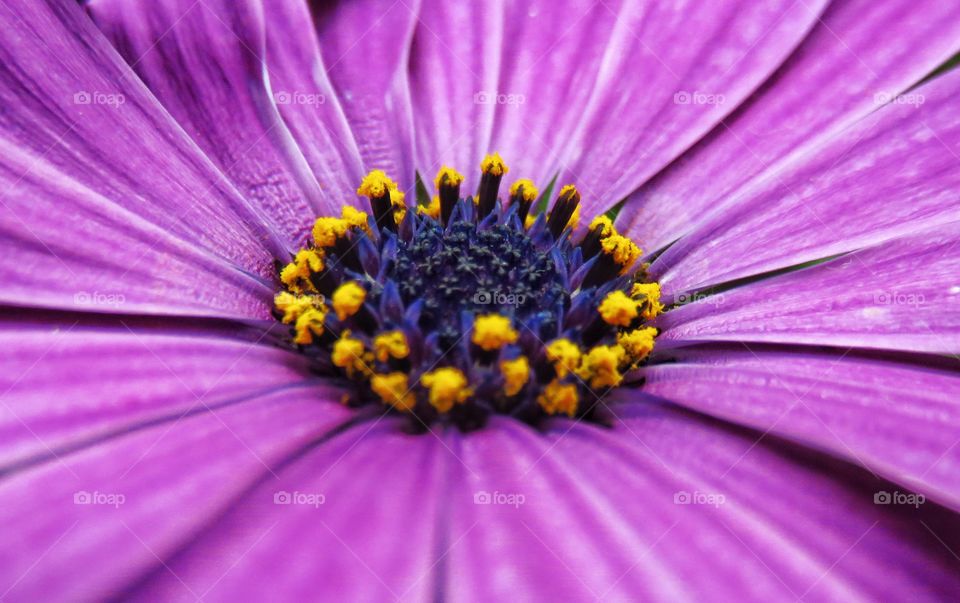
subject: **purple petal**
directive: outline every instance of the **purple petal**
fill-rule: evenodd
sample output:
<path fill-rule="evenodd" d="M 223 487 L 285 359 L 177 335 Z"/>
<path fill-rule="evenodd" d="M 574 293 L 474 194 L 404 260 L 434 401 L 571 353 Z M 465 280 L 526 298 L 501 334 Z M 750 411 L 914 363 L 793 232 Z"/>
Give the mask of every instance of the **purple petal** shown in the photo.
<path fill-rule="evenodd" d="M 935 0 L 896 0 L 879 4 L 866 0 L 833 2 L 808 37 L 764 87 L 689 152 L 629 198 L 618 220 L 618 226 L 640 241 L 645 249 L 656 250 L 689 231 L 711 209 L 729 200 L 751 180 L 778 169 L 778 165 L 800 155 L 799 149 L 827 139 L 917 82 L 957 51 L 960 34 L 960 6 Z"/>
<path fill-rule="evenodd" d="M 436 585 L 434 572 L 444 545 L 437 531 L 447 510 L 441 491 L 447 464 L 456 462 L 445 444 L 432 435 L 413 436 L 400 432 L 396 420 L 386 419 L 373 425 L 361 424 L 301 455 L 272 478 L 251 489 L 228 513 L 166 563 L 169 571 L 158 568 L 133 595 L 133 600 L 194 600 L 201 593 L 214 600 L 341 600 L 346 601 L 429 600 Z"/>
<path fill-rule="evenodd" d="M 926 366 L 901 364 L 894 361 L 851 354 L 827 354 L 801 351 L 753 350 L 745 345 L 719 351 L 680 351 L 677 363 L 649 366 L 640 372 L 647 379 L 642 391 L 709 414 L 832 453 L 953 508 L 960 509 L 960 476 L 956 469 L 960 460 L 956 425 L 960 419 L 960 376 L 953 370 Z"/>
<path fill-rule="evenodd" d="M 273 274 L 273 260 L 284 248 L 257 211 L 249 206 L 175 123 L 126 66 L 75 3 L 56 3 L 10 0 L 0 12 L 0 27 L 9 34 L 0 39 L 0 62 L 11 67 L 0 74 L 0 103 L 3 107 L 4 190 L 30 185 L 35 192 L 39 181 L 55 180 L 57 195 L 73 189 L 82 197 L 115 203 L 114 212 L 127 212 L 126 222 L 157 225 L 143 245 L 165 245 L 166 235 L 188 242 L 212 258 L 223 258 L 246 272 Z M 12 204 L 4 193 L 4 223 L 24 244 L 45 249 L 58 240 L 29 234 L 40 227 L 37 216 L 17 217 L 25 200 L 14 196 Z M 56 259 L 38 254 L 33 268 L 58 273 Z M 71 224 L 68 218 L 60 224 L 59 241 L 69 241 Z M 66 205 L 44 217 L 69 215 L 72 207 Z M 106 248 L 95 258 L 87 258 L 92 262 L 107 258 Z M 125 262 L 135 263 L 141 255 L 130 255 Z M 4 247 L 4 257 L 9 259 L 9 249 Z"/>
<path fill-rule="evenodd" d="M 872 245 L 903 235 L 960 218 L 959 175 L 956 164 L 960 149 L 960 122 L 956 118 L 955 98 L 960 88 L 960 72 L 951 72 L 912 92 L 918 104 L 889 104 L 824 145 L 808 152 L 803 160 L 743 192 L 736 202 L 721 208 L 695 230 L 664 252 L 654 263 L 651 272 L 658 277 L 667 293 L 677 293 L 810 261 Z"/>
<path fill-rule="evenodd" d="M 530 178 L 544 188 L 560 169 L 560 162 L 569 152 L 569 140 L 582 118 L 582 113 L 594 90 L 594 85 L 619 13 L 627 3 L 622 0 L 599 2 L 590 0 L 528 1 L 512 0 L 506 4 L 502 55 L 496 88 L 475 90 L 475 98 L 466 100 L 494 105 L 496 110 L 489 150 L 499 151 L 511 168 L 509 179 Z M 476 170 L 476 165 L 470 164 L 465 169 Z"/>
<path fill-rule="evenodd" d="M 392 0 L 351 0 L 316 6 L 316 22 L 326 68 L 336 89 L 357 143 L 366 170 L 382 169 L 397 181 L 402 189 L 412 191 L 414 187 L 413 144 L 413 120 L 407 70 L 411 43 L 419 9 L 419 0 L 396 2 Z"/>
<path fill-rule="evenodd" d="M 463 191 L 469 191 L 478 186 L 480 161 L 490 150 L 489 145 L 496 106 L 474 96 L 496 88 L 504 41 L 503 36 L 505 14 L 502 2 L 449 2 L 441 0 L 424 0 L 411 51 L 410 82 L 416 132 L 415 164 L 426 180 L 431 180 L 443 163 L 469 175 Z"/>
<path fill-rule="evenodd" d="M 200 328 L 179 326 L 168 321 L 157 324 L 134 319 L 123 319 L 16 314 L 5 316 L 0 323 L 0 357 L 5 368 L 0 378 L 0 392 L 6 392 L 0 403 L 0 465 L 4 468 L 40 458 L 55 456 L 61 451 L 144 425 L 239 402 L 265 392 L 302 385 L 309 381 L 309 364 L 304 356 L 266 344 L 264 336 L 239 337 L 237 326 Z"/>
<path fill-rule="evenodd" d="M 207 0 L 199 3 L 192 0 L 127 1 L 123 0 L 97 0 L 88 7 L 97 24 L 178 122 L 246 197 L 263 210 L 277 230 L 297 244 L 307 234 L 317 214 L 337 213 L 343 199 L 322 190 L 277 110 L 276 101 L 284 102 L 281 94 L 314 93 L 310 91 L 271 91 L 264 59 L 266 47 L 263 8 L 255 1 Z"/>
<path fill-rule="evenodd" d="M 579 116 L 581 128 L 564 144 L 570 150 L 560 182 L 575 182 L 584 194 L 584 215 L 594 215 L 610 208 L 685 151 L 746 99 L 789 55 L 813 25 L 827 2 L 797 2 L 781 0 L 770 2 L 692 2 L 675 3 L 647 2 L 627 4 L 616 21 L 590 104 Z"/>
<path fill-rule="evenodd" d="M 163 225 L 177 217 L 153 215 L 164 209 L 162 205 L 151 206 L 141 197 L 121 197 L 119 203 L 104 196 L 30 152 L 1 140 L 0 184 L 5 190 L 0 212 L 6 216 L 1 221 L 0 300 L 7 304 L 109 313 L 179 314 L 243 318 L 269 318 L 269 301 L 274 288 L 264 279 L 240 270 L 227 259 L 211 253 L 212 242 L 196 240 Z M 233 235 L 249 246 L 248 257 L 262 263 L 267 260 L 259 243 L 228 230 L 212 216 L 207 216 L 210 234 Z M 200 215 L 191 208 L 174 205 L 188 217 Z M 233 243 L 216 253 L 233 250 Z"/>
<path fill-rule="evenodd" d="M 840 463 L 802 455 L 781 445 L 755 442 L 755 436 L 667 407 L 634 404 L 621 409 L 613 430 L 559 421 L 546 438 L 514 423 L 499 420 L 493 429 L 468 435 L 459 454 L 464 463 L 452 501 L 445 592 L 450 600 L 761 600 L 808 597 L 814 600 L 901 598 L 936 599 L 960 588 L 954 556 L 916 519 L 921 519 L 955 549 L 957 519 L 934 508 L 917 511 L 874 505 L 874 492 L 887 484 L 872 480 Z"/>
<path fill-rule="evenodd" d="M 102 600 L 118 596 L 145 574 L 162 567 L 162 562 L 257 483 L 274 481 L 273 471 L 288 457 L 312 443 L 349 415 L 349 411 L 326 399 L 330 394 L 327 388 L 305 388 L 264 396 L 257 400 L 143 428 L 6 477 L 0 485 L 0 502 L 4 510 L 0 522 L 5 545 L 0 550 L 0 580 L 10 600 Z"/>
<path fill-rule="evenodd" d="M 796 343 L 953 354 L 960 352 L 960 257 L 960 221 L 948 225 L 856 252 L 817 266 L 756 282 L 712 296 L 704 297 L 665 314 L 659 326 L 663 331 L 657 341 L 661 348 L 667 342 L 734 341 Z"/>
<path fill-rule="evenodd" d="M 356 189 L 363 175 L 360 153 L 339 99 L 324 65 L 315 29 L 306 25 L 312 19 L 307 4 L 301 0 L 271 0 L 263 14 L 267 46 L 266 55 L 273 100 L 325 194 L 332 199 L 335 211 L 337 204 L 345 204 L 356 198 Z"/>

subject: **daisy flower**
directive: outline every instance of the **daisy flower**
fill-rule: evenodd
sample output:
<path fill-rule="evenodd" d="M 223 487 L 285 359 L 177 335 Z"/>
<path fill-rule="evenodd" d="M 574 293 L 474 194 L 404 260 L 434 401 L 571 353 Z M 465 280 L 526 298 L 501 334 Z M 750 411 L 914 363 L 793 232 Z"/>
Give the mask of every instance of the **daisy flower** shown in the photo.
<path fill-rule="evenodd" d="M 0 338 L 0 600 L 438 600 L 956 600 L 960 586 L 960 73 L 949 68 L 960 46 L 960 5 L 936 0 L 518 1 L 2 0 L 0 45 Z"/>

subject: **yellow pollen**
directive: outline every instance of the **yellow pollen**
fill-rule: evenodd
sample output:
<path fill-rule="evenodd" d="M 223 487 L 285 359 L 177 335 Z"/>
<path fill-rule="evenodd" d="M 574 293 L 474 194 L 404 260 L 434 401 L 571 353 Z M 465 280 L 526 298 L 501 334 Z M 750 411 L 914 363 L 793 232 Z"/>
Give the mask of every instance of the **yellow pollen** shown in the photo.
<path fill-rule="evenodd" d="M 349 377 L 353 377 L 357 373 L 365 375 L 369 375 L 372 371 L 369 367 L 370 356 L 365 351 L 363 342 L 361 340 L 351 337 L 351 331 L 345 330 L 334 345 L 331 357 L 334 365 L 344 369 Z"/>
<path fill-rule="evenodd" d="M 405 195 L 402 191 L 396 190 L 391 190 L 391 203 L 394 214 L 395 223 L 399 225 L 403 220 L 407 211 L 407 207 L 405 203 Z"/>
<path fill-rule="evenodd" d="M 315 243 L 318 247 L 325 248 L 334 246 L 339 238 L 345 237 L 350 225 L 346 220 L 340 218 L 328 217 L 320 217 L 315 222 L 312 232 Z"/>
<path fill-rule="evenodd" d="M 349 227 L 363 229 L 367 234 L 371 234 L 368 219 L 368 214 L 349 205 L 342 208 L 342 212 L 341 219 L 346 222 Z"/>
<path fill-rule="evenodd" d="M 456 186 L 461 184 L 464 179 L 463 175 L 453 168 L 446 166 L 442 166 L 439 171 L 434 181 L 436 189 L 439 190 L 444 183 L 450 186 Z"/>
<path fill-rule="evenodd" d="M 623 379 L 618 369 L 625 355 L 625 350 L 618 345 L 612 346 L 603 345 L 592 348 L 582 359 L 576 374 L 594 389 L 618 386 Z"/>
<path fill-rule="evenodd" d="M 490 314 L 477 317 L 474 324 L 472 342 L 486 351 L 498 350 L 507 344 L 517 342 L 518 334 L 512 327 L 509 318 L 496 314 Z"/>
<path fill-rule="evenodd" d="M 358 195 L 365 196 L 371 199 L 380 198 L 388 191 L 395 191 L 399 187 L 381 170 L 371 170 L 363 179 L 360 186 L 357 190 Z"/>
<path fill-rule="evenodd" d="M 592 220 L 589 226 L 589 230 L 594 231 L 599 231 L 600 237 L 602 239 L 616 233 L 616 231 L 610 218 L 605 215 L 599 215 Z"/>
<path fill-rule="evenodd" d="M 319 336 L 323 334 L 324 330 L 325 313 L 321 310 L 311 308 L 300 314 L 295 323 L 295 335 L 294 342 L 300 345 L 308 345 L 312 343 L 314 336 Z"/>
<path fill-rule="evenodd" d="M 524 224 L 524 228 L 527 229 L 531 228 L 536 220 L 536 216 L 532 214 L 528 214 L 525 219 Z"/>
<path fill-rule="evenodd" d="M 391 358 L 402 359 L 407 357 L 410 351 L 405 334 L 401 331 L 390 331 L 379 334 L 375 338 L 373 344 L 376 358 L 381 362 L 386 362 Z"/>
<path fill-rule="evenodd" d="M 467 387 L 468 381 L 463 372 L 455 368 L 443 367 L 424 374 L 421 378 L 421 382 L 429 391 L 429 403 L 441 413 L 446 413 L 456 404 L 460 404 L 466 401 L 473 393 L 472 389 Z"/>
<path fill-rule="evenodd" d="M 416 399 L 408 385 L 408 374 L 401 372 L 394 372 L 386 374 L 374 374 L 371 379 L 370 388 L 387 404 L 403 412 L 409 412 L 415 407 Z"/>
<path fill-rule="evenodd" d="M 620 290 L 614 290 L 605 296 L 605 297 L 598 307 L 598 311 L 602 318 L 607 324 L 625 327 L 630 325 L 633 320 L 638 316 L 638 307 L 640 303 L 632 299 Z"/>
<path fill-rule="evenodd" d="M 286 291 L 278 293 L 275 297 L 274 302 L 275 307 L 284 314 L 281 320 L 283 324 L 293 324 L 300 315 L 311 309 L 323 309 L 322 298 L 311 295 L 296 295 Z"/>
<path fill-rule="evenodd" d="M 602 248 L 604 253 L 612 257 L 615 262 L 625 270 L 631 266 L 640 256 L 642 252 L 641 249 L 628 238 L 618 234 L 612 234 L 601 242 Z"/>
<path fill-rule="evenodd" d="M 513 360 L 508 360 L 500 362 L 500 368 L 504 378 L 504 392 L 506 396 L 513 396 L 520 392 L 526 384 L 529 379 L 530 369 L 529 362 L 525 356 L 520 356 Z"/>
<path fill-rule="evenodd" d="M 514 197 L 519 193 L 522 187 L 522 197 L 524 201 L 532 202 L 539 196 L 539 191 L 532 180 L 528 179 L 519 179 L 511 185 L 509 191 L 510 197 Z"/>
<path fill-rule="evenodd" d="M 358 283 L 352 281 L 343 284 L 338 287 L 333 294 L 332 299 L 332 305 L 338 317 L 341 321 L 357 313 L 361 307 L 365 300 L 366 292 Z"/>
<path fill-rule="evenodd" d="M 428 216 L 435 219 L 440 218 L 441 210 L 440 200 L 438 195 L 434 195 L 428 205 L 418 205 L 417 208 L 418 213 Z"/>
<path fill-rule="evenodd" d="M 562 187 L 559 192 L 558 197 L 563 197 L 566 195 L 572 195 L 578 192 L 575 185 L 569 184 Z"/>
<path fill-rule="evenodd" d="M 502 176 L 507 173 L 508 173 L 509 169 L 497 152 L 486 155 L 481 162 L 481 169 L 484 174 L 490 174 L 496 176 Z"/>
<path fill-rule="evenodd" d="M 581 206 L 578 204 L 575 208 L 573 213 L 571 217 L 566 226 L 566 227 L 571 229 L 575 229 L 579 226 L 581 211 Z"/>
<path fill-rule="evenodd" d="M 575 384 L 564 383 L 554 380 L 545 387 L 537 398 L 537 402 L 547 414 L 552 415 L 563 413 L 571 417 L 575 414 L 578 404 L 578 394 Z"/>
<path fill-rule="evenodd" d="M 625 352 L 626 359 L 630 365 L 635 365 L 645 359 L 653 349 L 657 330 L 652 327 L 645 327 L 631 331 L 618 333 L 617 338 L 617 343 Z"/>
<path fill-rule="evenodd" d="M 660 303 L 661 291 L 659 283 L 635 283 L 632 288 L 631 296 L 636 297 L 644 297 L 643 304 L 644 308 L 642 314 L 646 320 L 651 320 L 662 312 L 664 306 Z"/>
<path fill-rule="evenodd" d="M 579 364 L 581 356 L 581 352 L 575 344 L 567 339 L 558 339 L 549 343 L 546 347 L 546 351 L 547 359 L 553 364 L 558 377 L 562 378 L 577 368 Z"/>
<path fill-rule="evenodd" d="M 291 291 L 300 292 L 305 289 L 311 291 L 315 288 L 309 280 L 310 274 L 323 271 L 324 265 L 322 252 L 315 249 L 303 249 L 297 252 L 293 261 L 281 270 L 280 279 Z"/>

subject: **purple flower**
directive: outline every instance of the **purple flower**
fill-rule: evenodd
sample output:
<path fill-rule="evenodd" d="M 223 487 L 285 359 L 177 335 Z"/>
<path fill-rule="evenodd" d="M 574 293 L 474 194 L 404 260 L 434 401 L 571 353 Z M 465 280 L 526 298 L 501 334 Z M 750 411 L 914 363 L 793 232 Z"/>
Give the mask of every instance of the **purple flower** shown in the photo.
<path fill-rule="evenodd" d="M 934 71 L 960 49 L 960 6 L 936 0 L 787 0 L 693 3 L 611 0 L 500 2 L 237 0 L 5 0 L 0 5 L 0 276 L 4 346 L 0 394 L 0 600 L 683 600 L 688 599 L 955 600 L 960 589 L 960 245 L 960 71 Z M 591 399 L 590 412 L 561 395 L 539 402 L 554 377 L 534 373 L 547 360 L 530 355 L 528 379 L 513 391 L 499 362 L 540 344 L 509 337 L 456 352 L 460 368 L 411 385 L 417 412 L 383 411 L 359 364 L 355 381 L 332 355 L 334 321 L 401 322 L 406 345 L 419 333 L 430 351 L 465 305 L 437 301 L 431 325 L 404 313 L 437 297 L 442 280 L 424 275 L 425 258 L 379 271 L 417 232 L 443 238 L 448 217 L 420 218 L 411 202 L 445 164 L 465 171 L 464 187 L 446 207 L 466 224 L 464 256 L 496 220 L 505 257 L 548 257 L 570 273 L 525 283 L 562 308 L 521 314 L 540 328 L 565 323 L 578 278 L 596 288 L 583 310 L 589 314 L 609 295 L 647 316 L 611 319 L 596 333 L 586 319 L 566 333 L 578 349 L 618 340 L 615 326 L 658 329 L 654 349 L 631 366 L 616 391 L 589 372 L 556 378 Z M 522 190 L 498 195 L 471 172 L 492 151 L 500 151 L 514 175 L 546 188 L 576 182 L 584 219 L 618 208 L 615 227 L 642 247 L 646 265 L 589 277 L 587 250 L 562 213 L 577 206 L 569 189 L 530 230 L 518 218 Z M 340 216 L 345 205 L 371 213 L 346 236 L 356 249 L 323 252 L 344 268 L 304 266 L 303 294 L 321 293 L 324 270 L 363 287 L 298 311 L 325 311 L 324 321 L 281 324 L 274 304 L 284 266 L 317 243 L 312 229 L 317 216 Z M 371 170 L 384 170 L 396 183 L 358 198 L 357 186 Z M 630 291 L 632 281 L 661 285 L 663 314 Z M 388 351 L 375 361 L 421 381 L 415 361 Z M 411 203 L 406 221 L 388 221 L 402 192 Z M 483 415 L 477 422 L 453 419 L 461 404 Z M 356 331 L 362 357 L 377 344 Z M 478 330 L 469 310 L 460 335 Z M 432 408 L 418 435 L 408 428 Z M 491 324 L 493 339 L 511 331 Z"/>

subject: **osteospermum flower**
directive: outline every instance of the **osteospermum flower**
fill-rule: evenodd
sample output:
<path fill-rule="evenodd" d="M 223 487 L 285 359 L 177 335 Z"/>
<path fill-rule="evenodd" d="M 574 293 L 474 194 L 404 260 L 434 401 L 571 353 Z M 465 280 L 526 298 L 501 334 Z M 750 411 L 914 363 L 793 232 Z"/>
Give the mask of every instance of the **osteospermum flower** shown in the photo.
<path fill-rule="evenodd" d="M 681 600 L 685 599 L 952 600 L 960 589 L 960 366 L 960 125 L 958 72 L 939 68 L 960 47 L 960 7 L 935 0 L 674 3 L 645 1 L 471 2 L 244 0 L 6 0 L 0 8 L 0 212 L 4 369 L 0 375 L 0 598 L 7 600 Z"/>

